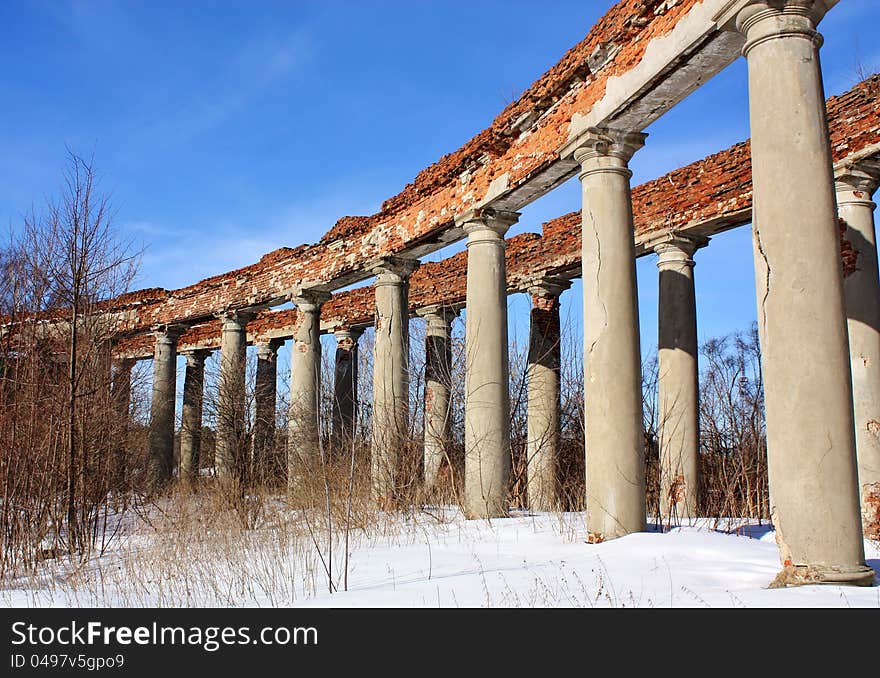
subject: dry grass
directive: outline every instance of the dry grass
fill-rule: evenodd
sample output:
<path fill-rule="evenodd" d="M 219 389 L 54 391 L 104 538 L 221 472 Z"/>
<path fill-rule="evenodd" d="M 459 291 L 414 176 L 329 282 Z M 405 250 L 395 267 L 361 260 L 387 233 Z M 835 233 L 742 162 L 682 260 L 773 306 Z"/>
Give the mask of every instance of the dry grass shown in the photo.
<path fill-rule="evenodd" d="M 336 523 L 329 523 L 323 507 L 295 506 L 287 498 L 267 492 L 250 498 L 253 505 L 260 504 L 259 517 L 251 527 L 244 527 L 220 484 L 205 484 L 196 491 L 182 489 L 125 516 L 112 552 L 86 561 L 64 557 L 50 560 L 22 576 L 5 578 L 0 600 L 16 591 L 27 590 L 29 605 L 44 605 L 149 607 L 236 606 L 290 606 L 322 592 L 344 590 L 350 565 L 347 556 L 355 548 L 365 548 L 390 538 L 403 543 L 424 539 L 420 523 L 444 520 L 443 513 L 425 512 L 412 521 L 368 506 L 357 499 L 350 514 L 344 504 L 331 507 Z"/>

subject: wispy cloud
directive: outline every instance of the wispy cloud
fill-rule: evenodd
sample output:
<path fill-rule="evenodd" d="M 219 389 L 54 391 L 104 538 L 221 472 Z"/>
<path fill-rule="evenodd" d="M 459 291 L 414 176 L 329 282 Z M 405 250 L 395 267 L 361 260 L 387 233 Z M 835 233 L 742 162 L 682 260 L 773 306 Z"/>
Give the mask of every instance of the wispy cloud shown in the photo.
<path fill-rule="evenodd" d="M 196 81 L 181 81 L 177 87 L 159 89 L 144 93 L 144 107 L 149 113 L 135 116 L 128 121 L 122 134 L 157 140 L 161 146 L 174 146 L 183 144 L 200 134 L 218 127 L 233 116 L 248 109 L 248 104 L 259 95 L 306 66 L 313 56 L 312 43 L 307 30 L 300 28 L 286 35 L 270 38 L 263 36 L 243 46 L 215 65 L 211 71 L 200 74 Z"/>
<path fill-rule="evenodd" d="M 208 35 L 209 43 L 185 43 L 178 34 L 144 30 L 134 8 L 123 3 L 78 0 L 62 3 L 46 0 L 38 5 L 46 15 L 62 26 L 77 44 L 76 50 L 90 51 L 105 64 L 132 64 L 131 81 L 114 84 L 127 90 L 127 110 L 118 111 L 104 133 L 122 147 L 129 147 L 132 157 L 184 144 L 199 135 L 218 127 L 238 113 L 246 110 L 254 98 L 307 66 L 315 53 L 307 24 L 240 35 L 230 52 L 223 51 L 225 35 Z M 155 69 L 146 77 L 142 76 L 144 63 L 152 63 Z"/>
<path fill-rule="evenodd" d="M 384 194 L 375 179 L 367 176 L 344 176 L 326 185 L 319 193 L 281 204 L 267 206 L 262 212 L 253 214 L 249 223 L 234 222 L 206 223 L 203 216 L 196 223 L 172 224 L 147 219 L 126 222 L 120 225 L 126 234 L 147 244 L 144 254 L 141 275 L 136 284 L 141 287 L 179 288 L 217 274 L 251 264 L 268 252 L 283 246 L 295 247 L 305 243 L 315 243 L 342 216 L 349 214 L 369 214 L 377 210 L 376 198 Z"/>
<path fill-rule="evenodd" d="M 131 21 L 124 4 L 107 0 L 102 1 L 72 0 L 68 2 L 57 2 L 53 0 L 40 0 L 37 5 L 43 13 L 64 27 L 77 42 L 79 47 L 106 54 L 114 54 L 123 49 L 137 49 L 142 40 L 142 36 Z"/>
<path fill-rule="evenodd" d="M 139 287 L 162 287 L 170 289 L 183 287 L 208 277 L 255 262 L 265 253 L 277 247 L 270 238 L 242 236 L 239 232 L 224 234 L 210 232 L 209 236 L 197 229 L 182 233 L 166 226 L 147 222 L 125 224 L 125 230 L 134 237 L 147 243 L 143 254 L 141 270 L 134 286 Z"/>

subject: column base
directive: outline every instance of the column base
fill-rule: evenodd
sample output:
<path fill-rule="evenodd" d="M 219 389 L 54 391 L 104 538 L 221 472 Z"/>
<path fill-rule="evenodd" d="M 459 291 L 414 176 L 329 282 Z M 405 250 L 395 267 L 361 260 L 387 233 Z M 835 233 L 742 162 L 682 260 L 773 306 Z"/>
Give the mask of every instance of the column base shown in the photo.
<path fill-rule="evenodd" d="M 792 586 L 814 585 L 821 584 L 832 585 L 873 586 L 876 574 L 874 570 L 866 565 L 862 566 L 805 565 L 790 565 L 784 567 L 770 584 L 769 588 L 784 588 Z"/>
<path fill-rule="evenodd" d="M 509 510 L 499 509 L 491 509 L 489 510 L 481 510 L 475 511 L 471 509 L 464 509 L 464 515 L 467 520 L 492 519 L 503 518 L 509 518 L 510 514 Z"/>
<path fill-rule="evenodd" d="M 610 533 L 600 532 L 588 532 L 585 542 L 589 544 L 598 544 L 622 538 L 636 533 L 645 532 L 646 528 L 628 532 L 614 532 Z"/>

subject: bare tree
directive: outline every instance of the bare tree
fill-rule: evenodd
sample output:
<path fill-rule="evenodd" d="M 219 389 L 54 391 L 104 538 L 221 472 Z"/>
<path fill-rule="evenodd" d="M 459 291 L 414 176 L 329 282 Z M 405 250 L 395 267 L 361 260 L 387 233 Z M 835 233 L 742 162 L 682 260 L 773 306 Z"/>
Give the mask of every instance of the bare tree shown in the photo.
<path fill-rule="evenodd" d="M 92 158 L 86 159 L 69 150 L 61 193 L 57 199 L 48 199 L 40 212 L 33 211 L 25 217 L 22 231 L 13 250 L 33 291 L 25 303 L 29 312 L 51 317 L 51 322 L 44 325 L 45 340 L 53 346 L 53 360 L 61 363 L 60 353 L 66 355 L 64 386 L 66 397 L 65 409 L 66 501 L 67 546 L 71 553 L 83 549 L 87 540 L 81 497 L 89 481 L 90 453 L 106 446 L 107 431 L 96 441 L 93 416 L 84 416 L 82 409 L 85 399 L 96 403 L 97 396 L 110 393 L 112 341 L 119 328 L 119 316 L 108 311 L 104 302 L 126 291 L 136 275 L 140 253 L 134 249 L 131 242 L 120 240 L 115 229 L 108 194 L 101 193 Z"/>

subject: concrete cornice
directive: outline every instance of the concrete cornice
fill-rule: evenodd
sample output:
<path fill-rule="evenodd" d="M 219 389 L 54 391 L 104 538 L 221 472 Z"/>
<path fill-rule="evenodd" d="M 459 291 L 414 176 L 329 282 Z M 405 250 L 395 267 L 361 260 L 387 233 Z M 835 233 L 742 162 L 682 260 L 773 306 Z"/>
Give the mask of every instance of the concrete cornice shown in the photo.
<path fill-rule="evenodd" d="M 751 188 L 748 172 L 749 155 L 746 143 L 736 145 L 632 189 L 637 208 L 636 257 L 652 253 L 657 240 L 665 238 L 671 226 L 681 235 L 706 237 L 748 223 L 751 218 Z M 837 173 L 880 159 L 880 142 L 875 141 L 878 137 L 876 99 L 880 78 L 869 78 L 849 91 L 828 100 L 829 125 Z M 574 240 L 565 240 L 572 226 L 544 228 L 544 235 L 525 234 L 507 239 L 507 246 L 525 257 L 523 266 L 508 264 L 508 292 L 526 292 L 527 281 L 543 271 L 577 277 L 579 258 Z M 464 254 L 432 266 L 431 276 L 413 278 L 414 297 L 421 304 L 443 303 L 444 299 L 459 301 L 464 298 L 463 284 L 450 285 L 448 274 L 442 280 L 436 276 L 462 269 Z M 333 309 L 322 323 L 324 332 L 345 325 L 369 326 L 372 322 L 372 289 L 361 288 L 339 293 L 333 301 Z M 275 320 L 268 313 L 259 318 L 260 327 L 247 337 L 291 337 L 294 311 L 283 311 Z M 146 326 L 128 331 L 116 355 L 128 355 L 143 359 L 151 356 L 153 348 Z M 201 320 L 196 331 L 184 338 L 192 337 L 192 346 L 218 346 L 220 329 L 214 330 Z M 562 221 L 577 215 L 566 215 Z M 563 246 L 566 251 L 553 251 Z M 54 321 L 37 322 L 48 325 Z"/>

